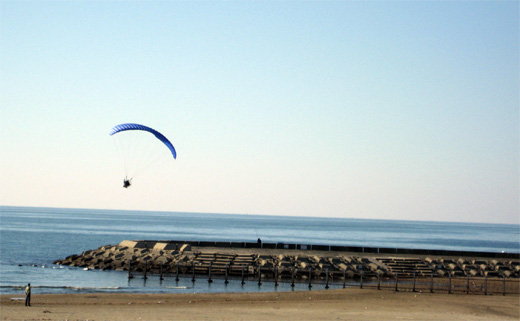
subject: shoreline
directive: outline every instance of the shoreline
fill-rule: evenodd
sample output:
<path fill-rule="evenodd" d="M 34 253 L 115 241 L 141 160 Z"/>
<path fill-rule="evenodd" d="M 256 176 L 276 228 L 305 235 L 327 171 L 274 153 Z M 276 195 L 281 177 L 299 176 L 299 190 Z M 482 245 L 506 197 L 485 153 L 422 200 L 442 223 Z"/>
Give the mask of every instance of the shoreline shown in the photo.
<path fill-rule="evenodd" d="M 393 292 L 364 289 L 346 288 L 348 289 L 289 292 L 245 293 L 153 294 L 34 294 L 32 298 L 32 307 L 24 307 L 24 300 L 11 300 L 15 297 L 23 299 L 23 295 L 0 295 L 1 320 L 63 320 L 67 319 L 80 320 L 261 320 L 399 320 L 405 319 L 424 320 L 454 319 L 465 320 L 520 320 L 520 301 L 518 295 L 503 296 L 499 295 L 472 295 L 470 300 L 467 295 L 435 293 Z"/>

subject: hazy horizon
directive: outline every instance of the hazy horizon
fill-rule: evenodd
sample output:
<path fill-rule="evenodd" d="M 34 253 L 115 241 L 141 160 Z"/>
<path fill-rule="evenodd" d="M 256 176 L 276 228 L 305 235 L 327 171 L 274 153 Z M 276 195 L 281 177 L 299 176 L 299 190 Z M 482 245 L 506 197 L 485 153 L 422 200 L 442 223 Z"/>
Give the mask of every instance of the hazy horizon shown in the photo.
<path fill-rule="evenodd" d="M 42 208 L 64 210 L 77 210 L 119 212 L 136 212 L 133 214 L 146 213 L 152 213 L 156 214 L 160 213 L 171 214 L 183 214 L 206 215 L 213 215 L 248 216 L 271 217 L 276 217 L 292 219 L 335 219 L 360 220 L 369 220 L 415 222 L 443 223 L 464 224 L 487 224 L 494 225 L 492 224 L 505 225 L 520 225 L 520 223 L 504 223 L 482 222 L 460 221 L 446 221 L 421 219 L 411 220 L 384 218 L 370 218 L 348 217 L 320 216 L 292 216 L 273 214 L 262 214 L 234 213 L 212 212 L 193 212 L 179 211 L 147 210 L 123 209 L 92 208 L 75 208 L 67 207 L 39 206 L 30 206 L 8 205 L 0 205 L 0 207 L 23 208 Z"/>

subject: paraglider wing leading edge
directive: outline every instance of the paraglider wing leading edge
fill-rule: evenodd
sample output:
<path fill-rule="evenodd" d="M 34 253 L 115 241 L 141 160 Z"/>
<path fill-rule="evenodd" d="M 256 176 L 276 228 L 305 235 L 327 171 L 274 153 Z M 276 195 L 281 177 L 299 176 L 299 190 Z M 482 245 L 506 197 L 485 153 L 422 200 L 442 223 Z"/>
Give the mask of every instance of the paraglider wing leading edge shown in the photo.
<path fill-rule="evenodd" d="M 146 131 L 151 133 L 158 139 L 167 146 L 167 147 L 171 152 L 173 156 L 174 159 L 176 159 L 176 152 L 174 147 L 172 143 L 163 135 L 159 132 L 149 127 L 143 125 L 132 123 L 125 123 L 116 126 L 112 128 L 109 134 L 112 135 L 122 131 L 133 130 L 139 130 Z"/>

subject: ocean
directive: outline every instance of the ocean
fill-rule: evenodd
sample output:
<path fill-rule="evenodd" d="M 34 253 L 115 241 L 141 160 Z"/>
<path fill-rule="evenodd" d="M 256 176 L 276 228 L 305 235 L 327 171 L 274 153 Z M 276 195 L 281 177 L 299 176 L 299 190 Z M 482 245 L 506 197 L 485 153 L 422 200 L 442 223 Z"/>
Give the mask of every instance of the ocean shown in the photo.
<path fill-rule="evenodd" d="M 297 285 L 294 289 L 283 283 L 276 287 L 267 285 L 258 286 L 256 282 L 251 281 L 242 286 L 239 280 L 232 280 L 227 284 L 220 282 L 209 283 L 202 280 L 192 282 L 190 277 L 175 281 L 173 276 L 162 281 L 157 277 L 127 279 L 127 273 L 118 271 L 85 271 L 80 268 L 57 266 L 52 261 L 105 245 L 115 245 L 124 240 L 146 239 L 151 240 L 225 241 L 236 242 L 255 242 L 259 237 L 266 243 L 287 243 L 391 248 L 520 253 L 520 225 L 410 221 L 339 218 L 295 217 L 256 215 L 137 211 L 0 206 L 0 294 L 22 294 L 24 285 L 32 283 L 34 294 L 45 293 L 87 293 L 96 292 L 161 293 L 229 292 L 281 291 L 308 290 L 306 285 Z"/>

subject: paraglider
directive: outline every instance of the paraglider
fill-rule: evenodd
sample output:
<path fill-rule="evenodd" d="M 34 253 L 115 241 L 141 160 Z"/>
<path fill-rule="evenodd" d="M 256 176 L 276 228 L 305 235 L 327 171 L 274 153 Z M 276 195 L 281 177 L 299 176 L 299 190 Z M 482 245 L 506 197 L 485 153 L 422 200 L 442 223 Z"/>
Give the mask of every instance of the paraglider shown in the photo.
<path fill-rule="evenodd" d="M 145 140 L 141 142 L 137 142 L 137 140 L 142 140 L 140 133 L 137 137 L 126 134 L 120 136 L 128 136 L 128 138 L 124 137 L 120 142 L 120 150 L 123 155 L 123 159 L 125 166 L 126 175 L 123 181 L 123 187 L 128 188 L 131 186 L 133 177 L 138 173 L 136 172 L 143 170 L 158 160 L 165 159 L 164 151 L 169 151 L 170 157 L 176 158 L 176 151 L 172 143 L 161 133 L 154 129 L 140 124 L 132 123 L 124 123 L 113 127 L 109 133 L 112 136 L 118 133 L 128 131 L 138 131 L 151 133 L 156 138 L 151 140 L 150 142 L 149 135 L 143 135 Z M 154 154 L 153 149 L 157 149 Z M 163 149 L 165 145 L 167 149 Z M 136 164 L 134 167 L 132 163 Z M 163 144 L 155 144 L 159 143 Z"/>

